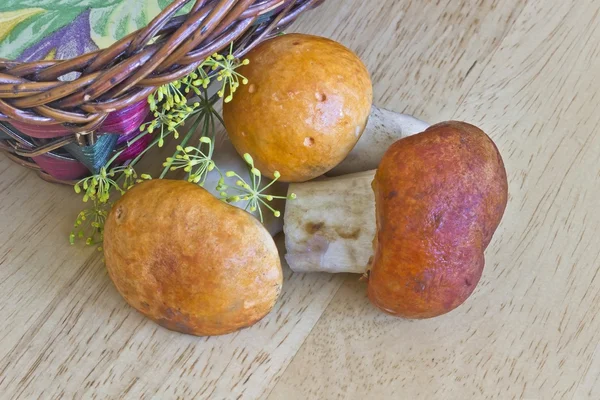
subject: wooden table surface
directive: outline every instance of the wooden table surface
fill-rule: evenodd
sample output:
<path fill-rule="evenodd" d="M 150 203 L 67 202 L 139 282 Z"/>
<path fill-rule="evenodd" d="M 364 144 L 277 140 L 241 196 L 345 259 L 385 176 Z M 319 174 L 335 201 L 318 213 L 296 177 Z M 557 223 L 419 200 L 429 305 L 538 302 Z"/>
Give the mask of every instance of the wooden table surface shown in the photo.
<path fill-rule="evenodd" d="M 433 122 L 456 118 L 479 125 L 495 140 L 504 157 L 509 176 L 510 198 L 505 217 L 486 253 L 487 265 L 475 294 L 459 309 L 436 319 L 410 322 L 381 314 L 366 300 L 365 285 L 352 275 L 292 274 L 286 266 L 283 295 L 272 313 L 255 327 L 223 337 L 200 338 L 169 332 L 142 317 L 122 300 L 106 274 L 101 254 L 89 248 L 68 245 L 67 236 L 81 202 L 71 189 L 43 182 L 38 177 L 0 156 L 0 398 L 109 398 L 384 399 L 467 399 L 471 398 L 600 399 L 600 280 L 597 276 L 600 259 L 600 2 L 593 0 L 388 0 L 384 1 L 328 0 L 323 7 L 306 15 L 291 29 L 336 38 L 362 56 L 372 74 L 376 104 Z"/>

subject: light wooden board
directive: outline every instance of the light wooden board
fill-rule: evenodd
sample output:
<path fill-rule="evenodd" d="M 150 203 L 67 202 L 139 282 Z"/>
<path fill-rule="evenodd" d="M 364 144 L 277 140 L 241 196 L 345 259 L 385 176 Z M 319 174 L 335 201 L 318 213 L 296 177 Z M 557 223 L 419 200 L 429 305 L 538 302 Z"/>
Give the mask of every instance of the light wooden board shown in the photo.
<path fill-rule="evenodd" d="M 600 337 L 600 282 L 597 277 L 600 260 L 600 217 L 597 211 L 600 194 L 600 110 L 600 3 L 591 1 L 529 1 L 495 51 L 477 62 L 483 67 L 471 88 L 460 96 L 462 102 L 451 118 L 468 120 L 484 128 L 494 138 L 504 156 L 510 183 L 510 201 L 504 220 L 487 253 L 487 267 L 479 287 L 463 307 L 438 319 L 416 322 L 400 321 L 380 314 L 365 300 L 363 285 L 348 278 L 270 396 L 275 399 L 291 394 L 290 398 L 396 398 L 451 399 L 480 398 L 570 399 L 599 398 L 600 359 L 597 350 Z"/>
<path fill-rule="evenodd" d="M 600 337 L 600 283 L 595 276 L 600 263 L 600 215 L 600 148 L 600 4 L 591 0 L 520 0 L 392 1 L 327 0 L 323 7 L 302 17 L 293 30 L 331 37 L 358 51 L 372 73 L 377 105 L 414 114 L 432 123 L 454 117 L 478 124 L 494 138 L 504 156 L 509 176 L 511 194 L 506 216 L 487 253 L 487 266 L 479 287 L 465 305 L 440 319 L 410 322 L 379 314 L 366 300 L 365 285 L 352 276 L 302 275 L 286 271 L 283 295 L 275 310 L 256 326 L 236 334 L 215 338 L 197 338 L 170 332 L 146 320 L 124 303 L 108 279 L 100 254 L 91 249 L 68 246 L 67 235 L 81 203 L 70 189 L 40 181 L 37 177 L 0 156 L 0 332 L 0 398 L 206 398 L 289 399 L 371 398 L 450 399 L 481 398 L 573 399 L 600 398 L 600 357 L 596 351 Z"/>

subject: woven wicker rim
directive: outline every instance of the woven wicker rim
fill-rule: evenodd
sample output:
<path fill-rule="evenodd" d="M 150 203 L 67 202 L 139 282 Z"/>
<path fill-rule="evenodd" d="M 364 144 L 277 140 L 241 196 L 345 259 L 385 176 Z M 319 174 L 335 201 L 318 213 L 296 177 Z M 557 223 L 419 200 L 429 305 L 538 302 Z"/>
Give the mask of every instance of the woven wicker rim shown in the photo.
<path fill-rule="evenodd" d="M 99 50 L 68 60 L 39 61 L 23 63 L 0 58 L 0 120 L 9 121 L 13 120 L 37 125 L 48 125 L 61 124 L 74 132 L 84 132 L 91 131 L 100 126 L 108 114 L 143 100 L 157 87 L 174 81 L 192 72 L 210 55 L 221 50 L 235 41 L 235 56 L 242 57 L 256 44 L 293 22 L 300 13 L 319 4 L 324 0 L 195 0 L 191 11 L 187 15 L 176 16 L 177 11 L 193 0 L 175 0 L 144 28 L 132 33 L 105 49 Z M 70 82 L 58 79 L 70 73 L 75 73 L 79 76 Z M 268 14 L 269 18 L 262 22 L 256 20 Z"/>

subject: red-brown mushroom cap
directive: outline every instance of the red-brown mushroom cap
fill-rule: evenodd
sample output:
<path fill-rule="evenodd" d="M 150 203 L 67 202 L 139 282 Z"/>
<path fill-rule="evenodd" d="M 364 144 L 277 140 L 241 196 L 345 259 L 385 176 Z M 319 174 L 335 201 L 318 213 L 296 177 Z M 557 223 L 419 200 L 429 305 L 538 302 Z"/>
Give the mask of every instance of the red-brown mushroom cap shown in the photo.
<path fill-rule="evenodd" d="M 373 183 L 376 201 L 378 231 L 374 243 L 374 257 L 369 278 L 368 292 L 370 300 L 378 307 L 391 314 L 407 318 L 429 318 L 449 312 L 464 302 L 474 290 L 481 276 L 484 265 L 484 252 L 503 215 L 507 201 L 507 177 L 502 159 L 495 145 L 487 135 L 475 126 L 460 122 L 445 122 L 431 127 L 424 132 L 398 141 L 389 148 L 382 160 Z"/>

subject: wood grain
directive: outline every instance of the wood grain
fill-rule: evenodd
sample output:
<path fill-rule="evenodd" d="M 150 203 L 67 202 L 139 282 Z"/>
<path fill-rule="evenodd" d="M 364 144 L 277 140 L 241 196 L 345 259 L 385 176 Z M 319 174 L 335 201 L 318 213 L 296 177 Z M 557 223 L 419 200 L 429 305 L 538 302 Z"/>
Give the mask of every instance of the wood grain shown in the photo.
<path fill-rule="evenodd" d="M 600 189 L 600 139 L 597 134 L 600 116 L 597 109 L 600 86 L 599 16 L 600 6 L 597 2 L 531 2 L 527 4 L 498 48 L 480 63 L 484 69 L 451 117 L 477 123 L 494 138 L 504 156 L 509 176 L 511 199 L 504 219 L 487 254 L 487 267 L 478 289 L 463 307 L 438 319 L 414 322 L 398 320 L 378 314 L 365 300 L 363 284 L 348 278 L 270 396 L 274 399 L 292 393 L 291 398 L 430 398 L 453 399 L 476 398 L 573 399 L 596 398 L 600 397 L 598 349 L 600 322 L 596 317 L 600 309 L 600 286 L 597 279 L 600 256 L 597 234 L 600 218 L 596 211 Z"/>
<path fill-rule="evenodd" d="M 409 0 L 391 1 L 328 0 L 320 9 L 301 19 L 297 25 L 298 31 L 330 37 L 352 48 L 365 62 L 372 76 L 375 105 L 396 111 L 411 114 L 428 122 L 447 120 L 455 113 L 456 108 L 483 70 L 486 58 L 494 53 L 524 7 L 525 0 L 505 0 L 413 1 Z"/>
<path fill-rule="evenodd" d="M 67 398 L 334 399 L 394 398 L 435 399 L 495 398 L 542 399 L 595 399 L 600 397 L 600 319 L 600 285 L 596 274 L 600 265 L 600 215 L 597 211 L 600 192 L 600 111 L 600 4 L 591 0 L 521 0 L 393 1 L 327 0 L 323 7 L 302 17 L 292 30 L 331 37 L 354 49 L 365 60 L 375 83 L 375 102 L 380 106 L 411 113 L 430 122 L 454 118 L 478 124 L 493 137 L 504 156 L 509 176 L 510 197 L 507 213 L 486 254 L 487 264 L 480 286 L 464 306 L 441 318 L 408 322 L 383 315 L 367 302 L 365 285 L 353 275 L 293 274 L 286 268 L 283 295 L 275 310 L 258 325 L 230 336 L 199 338 L 169 332 L 144 318 L 124 303 L 108 278 L 99 253 L 89 248 L 68 246 L 67 236 L 81 203 L 69 188 L 41 182 L 35 175 L 0 157 L 0 356 L 0 398 Z"/>
<path fill-rule="evenodd" d="M 61 259 L 61 271 L 70 270 L 72 275 L 60 280 L 61 272 L 56 270 L 54 281 L 40 280 L 59 288 L 52 297 L 33 292 L 30 297 L 51 302 L 40 307 L 42 312 L 31 328 L 22 327 L 18 318 L 8 318 L 2 349 L 11 351 L 0 360 L 0 393 L 11 398 L 61 397 L 84 398 L 226 398 L 260 398 L 295 353 L 339 286 L 339 279 L 323 274 L 308 275 L 292 274 L 287 268 L 284 277 L 286 285 L 278 304 L 268 317 L 252 328 L 231 335 L 209 338 L 199 338 L 169 331 L 146 319 L 123 301 L 109 279 L 99 253 L 95 252 L 78 265 Z M 11 307 L 17 317 L 36 311 L 36 304 L 30 299 L 16 299 L 18 303 Z"/>

